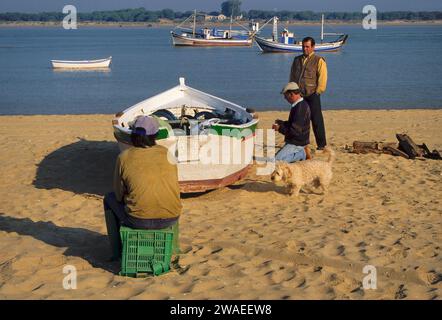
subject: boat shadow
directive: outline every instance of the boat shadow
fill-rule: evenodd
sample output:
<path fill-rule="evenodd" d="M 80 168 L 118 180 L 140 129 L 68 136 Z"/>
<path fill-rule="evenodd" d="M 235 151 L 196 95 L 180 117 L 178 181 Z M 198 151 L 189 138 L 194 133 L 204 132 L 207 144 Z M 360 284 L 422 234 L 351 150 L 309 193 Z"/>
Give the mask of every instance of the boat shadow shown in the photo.
<path fill-rule="evenodd" d="M 59 189 L 73 192 L 77 194 L 91 194 L 101 196 L 112 190 L 112 185 L 113 173 L 116 159 L 119 153 L 117 142 L 103 141 L 91 141 L 80 139 L 79 141 L 62 147 L 49 154 L 39 163 L 36 176 L 33 182 L 34 186 L 39 189 Z"/>
<path fill-rule="evenodd" d="M 33 182 L 34 186 L 39 189 L 59 189 L 73 192 L 77 194 L 87 194 L 102 197 L 107 193 L 112 191 L 113 183 L 113 176 L 116 158 L 120 154 L 117 142 L 103 141 L 91 141 L 80 139 L 79 141 L 62 147 L 49 154 L 39 163 L 36 176 Z M 203 192 L 181 193 L 181 198 L 185 199 L 190 198 L 197 198 L 216 190 L 210 190 Z"/>
<path fill-rule="evenodd" d="M 214 190 L 210 190 L 198 192 L 194 192 L 180 193 L 181 200 L 182 199 L 189 199 L 202 197 L 209 194 L 213 193 L 218 189 L 212 189 Z"/>
<path fill-rule="evenodd" d="M 95 268 L 99 268 L 118 275 L 120 267 L 119 262 L 109 262 L 110 252 L 108 238 L 106 235 L 83 228 L 63 227 L 57 225 L 50 221 L 34 221 L 28 218 L 17 218 L 6 215 L 0 211 L 0 231 L 4 231 L 10 233 L 16 233 L 23 236 L 30 236 L 49 245 L 60 248 L 66 248 L 62 255 L 67 256 L 79 257 L 87 261 Z"/>

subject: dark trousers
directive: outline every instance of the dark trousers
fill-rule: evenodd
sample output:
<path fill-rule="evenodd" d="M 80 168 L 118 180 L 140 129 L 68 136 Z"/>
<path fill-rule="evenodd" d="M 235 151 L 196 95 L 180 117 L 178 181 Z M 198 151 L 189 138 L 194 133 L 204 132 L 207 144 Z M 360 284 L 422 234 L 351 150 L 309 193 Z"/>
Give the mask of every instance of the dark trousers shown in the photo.
<path fill-rule="evenodd" d="M 316 142 L 318 148 L 322 148 L 327 145 L 324 121 L 322 113 L 321 106 L 320 95 L 315 93 L 309 96 L 303 98 L 309 104 L 311 113 L 311 120 Z"/>
<path fill-rule="evenodd" d="M 179 218 L 169 219 L 139 219 L 128 215 L 125 210 L 124 205 L 122 202 L 117 201 L 115 194 L 113 192 L 105 195 L 103 202 L 104 204 L 106 225 L 112 253 L 112 259 L 115 260 L 121 256 L 121 240 L 119 230 L 122 225 L 134 229 L 161 229 L 169 227 L 177 223 Z"/>

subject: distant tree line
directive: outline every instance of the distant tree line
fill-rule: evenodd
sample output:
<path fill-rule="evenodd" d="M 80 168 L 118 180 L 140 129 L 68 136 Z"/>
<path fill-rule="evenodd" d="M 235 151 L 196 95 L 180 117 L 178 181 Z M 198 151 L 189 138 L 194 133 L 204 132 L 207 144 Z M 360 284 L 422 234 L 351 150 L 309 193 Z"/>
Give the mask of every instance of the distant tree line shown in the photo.
<path fill-rule="evenodd" d="M 128 9 L 109 11 L 97 11 L 86 13 L 78 12 L 78 20 L 81 21 L 106 22 L 157 22 L 161 19 L 177 20 L 184 19 L 194 13 L 193 11 L 179 12 L 175 12 L 170 9 L 165 9 L 158 11 L 150 11 L 143 8 L 137 8 L 135 9 Z M 25 13 L 12 12 L 0 13 L 0 21 L 62 21 L 65 16 L 61 11 L 59 12 L 44 12 L 31 14 Z"/>
<path fill-rule="evenodd" d="M 249 10 L 247 14 L 247 19 L 260 19 L 267 20 L 275 16 L 279 17 L 283 21 L 297 20 L 302 21 L 313 21 L 321 19 L 321 13 L 310 11 L 286 11 L 288 10 L 278 11 Z M 378 20 L 384 21 L 401 20 L 442 20 L 442 11 L 421 12 L 403 11 L 379 12 L 378 10 L 377 15 Z M 325 12 L 324 15 L 326 20 L 338 20 L 347 21 L 362 20 L 366 15 L 361 12 Z"/>
<path fill-rule="evenodd" d="M 176 12 L 171 9 L 165 9 L 157 11 L 150 11 L 143 8 L 137 8 L 135 9 L 129 9 L 110 11 L 96 11 L 88 13 L 78 13 L 78 18 L 79 22 L 83 21 L 100 22 L 157 22 L 161 19 L 175 20 L 180 21 L 190 16 L 194 11 Z M 225 13 L 233 12 L 236 15 L 242 14 L 244 19 L 267 20 L 277 15 L 282 21 L 318 21 L 321 17 L 321 13 L 309 11 L 275 11 L 253 10 L 239 12 L 240 7 L 240 2 L 229 5 L 224 5 Z M 378 12 L 378 20 L 382 21 L 401 20 L 415 20 L 419 21 L 434 20 L 442 20 L 442 11 L 425 11 L 421 12 L 401 11 L 392 11 L 390 12 Z M 59 12 L 25 13 L 13 12 L 0 13 L 0 21 L 38 21 L 42 22 L 51 21 L 62 21 L 65 16 L 61 11 Z M 327 12 L 323 14 L 327 20 L 340 20 L 344 21 L 361 20 L 366 16 L 361 12 Z M 221 13 L 217 11 L 206 13 L 215 16 Z"/>
<path fill-rule="evenodd" d="M 233 16 L 239 16 L 241 13 L 241 1 L 237 0 L 230 0 L 228 1 L 224 1 L 221 5 L 221 11 L 224 15 L 228 17 Z M 245 16 L 245 14 L 242 15 Z"/>

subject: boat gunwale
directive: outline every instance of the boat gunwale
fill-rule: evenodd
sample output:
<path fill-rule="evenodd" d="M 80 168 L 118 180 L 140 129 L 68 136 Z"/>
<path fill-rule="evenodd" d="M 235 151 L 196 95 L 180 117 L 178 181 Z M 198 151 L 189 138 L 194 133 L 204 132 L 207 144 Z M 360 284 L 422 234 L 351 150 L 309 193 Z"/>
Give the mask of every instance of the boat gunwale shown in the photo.
<path fill-rule="evenodd" d="M 238 109 L 246 114 L 251 115 L 245 108 L 239 105 L 219 97 L 217 97 L 207 93 L 185 85 L 177 85 L 177 86 L 157 94 L 153 96 L 143 100 L 130 107 L 129 107 L 122 111 L 122 115 L 114 118 L 115 121 L 126 115 L 129 111 L 134 112 L 137 108 L 141 108 L 143 103 L 145 103 L 150 100 L 174 91 L 176 90 L 183 91 L 189 91 L 196 93 L 196 94 L 205 96 L 209 98 L 213 99 L 230 106 L 235 107 L 232 109 Z M 214 126 L 228 127 L 234 129 L 244 129 L 258 123 L 259 119 L 252 118 L 251 120 L 245 123 L 240 125 L 226 124 L 215 124 Z M 115 124 L 114 122 L 113 126 L 114 128 L 127 134 L 129 134 L 133 131 L 129 128 L 123 127 L 119 123 Z M 164 126 L 159 128 L 165 128 Z"/>
<path fill-rule="evenodd" d="M 102 59 L 92 60 L 77 60 L 79 61 L 71 60 L 51 60 L 52 63 L 57 63 L 76 64 L 86 64 L 99 63 L 111 60 L 112 58 L 112 56 L 110 56 L 110 57 Z"/>

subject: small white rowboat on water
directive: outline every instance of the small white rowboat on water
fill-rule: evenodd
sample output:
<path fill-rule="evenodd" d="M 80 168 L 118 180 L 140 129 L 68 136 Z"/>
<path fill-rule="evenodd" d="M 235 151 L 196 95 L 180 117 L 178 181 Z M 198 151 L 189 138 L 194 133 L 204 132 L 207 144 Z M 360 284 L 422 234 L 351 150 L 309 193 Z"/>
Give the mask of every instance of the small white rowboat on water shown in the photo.
<path fill-rule="evenodd" d="M 109 67 L 112 59 L 112 57 L 108 57 L 108 58 L 96 60 L 85 60 L 79 61 L 51 60 L 51 61 L 53 68 L 77 69 L 88 69 L 107 68 Z"/>

